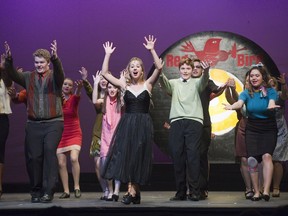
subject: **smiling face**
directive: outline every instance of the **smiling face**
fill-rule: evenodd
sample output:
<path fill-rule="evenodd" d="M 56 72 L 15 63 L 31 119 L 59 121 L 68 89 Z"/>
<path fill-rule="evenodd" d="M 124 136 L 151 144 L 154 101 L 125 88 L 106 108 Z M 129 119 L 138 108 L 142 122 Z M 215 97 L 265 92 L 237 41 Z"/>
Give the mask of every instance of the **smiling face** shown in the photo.
<path fill-rule="evenodd" d="M 105 90 L 107 87 L 108 81 L 102 76 L 101 75 L 99 85 L 102 90 Z"/>
<path fill-rule="evenodd" d="M 263 77 L 261 73 L 258 69 L 252 69 L 249 75 L 249 79 L 250 83 L 251 84 L 253 88 L 258 89 L 261 85 L 263 82 Z"/>
<path fill-rule="evenodd" d="M 41 73 L 41 74 L 49 70 L 49 63 L 44 57 L 40 57 L 36 56 L 34 58 L 34 65 L 37 72 L 37 73 Z"/>
<path fill-rule="evenodd" d="M 179 70 L 181 78 L 186 80 L 190 78 L 191 78 L 193 69 L 192 66 L 185 63 L 184 64 L 180 66 Z"/>
<path fill-rule="evenodd" d="M 110 82 L 107 87 L 108 94 L 111 99 L 115 99 L 117 96 L 118 90 L 119 89 L 114 86 L 114 84 L 113 86 Z"/>
<path fill-rule="evenodd" d="M 201 76 L 203 71 L 203 69 L 200 63 L 200 61 L 194 61 L 193 64 L 194 64 L 194 68 L 192 72 L 192 76 L 193 78 L 197 78 Z"/>
<path fill-rule="evenodd" d="M 62 92 L 66 95 L 72 94 L 73 85 L 73 81 L 69 78 L 66 78 L 63 83 L 62 88 Z"/>

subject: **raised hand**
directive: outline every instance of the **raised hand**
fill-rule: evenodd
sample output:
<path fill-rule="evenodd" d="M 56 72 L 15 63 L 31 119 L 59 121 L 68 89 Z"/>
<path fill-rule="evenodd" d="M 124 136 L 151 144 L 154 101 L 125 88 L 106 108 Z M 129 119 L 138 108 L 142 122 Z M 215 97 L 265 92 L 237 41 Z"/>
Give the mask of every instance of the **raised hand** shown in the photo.
<path fill-rule="evenodd" d="M 9 45 L 6 40 L 4 43 L 5 52 L 5 56 L 6 58 L 10 58 L 11 56 L 11 50 Z"/>
<path fill-rule="evenodd" d="M 236 86 L 235 81 L 233 78 L 232 78 L 228 78 L 227 85 L 229 87 L 235 88 L 235 84 Z"/>
<path fill-rule="evenodd" d="M 281 76 L 277 78 L 277 80 L 281 85 L 285 85 L 286 84 L 285 73 L 284 73 L 280 75 Z"/>
<path fill-rule="evenodd" d="M 149 35 L 148 38 L 148 40 L 146 36 L 144 38 L 146 42 L 146 45 L 144 42 L 143 44 L 146 49 L 150 50 L 154 49 L 154 46 L 157 39 L 156 38 L 155 39 L 153 35 Z"/>
<path fill-rule="evenodd" d="M 101 75 L 101 71 L 97 70 L 96 74 L 94 75 L 96 76 L 92 75 L 94 83 L 94 87 L 96 85 L 98 85 L 99 81 L 100 83 Z"/>
<path fill-rule="evenodd" d="M 82 80 L 86 80 L 88 76 L 88 72 L 85 67 L 81 67 L 81 69 L 79 71 L 80 75 L 81 73 Z"/>
<path fill-rule="evenodd" d="M 50 46 L 51 50 L 51 55 L 54 56 L 52 57 L 56 59 L 58 57 L 57 54 L 57 41 L 55 40 L 54 39 L 52 43 L 51 44 L 51 48 Z"/>
<path fill-rule="evenodd" d="M 76 79 L 75 84 L 78 89 L 81 89 L 83 86 L 83 81 L 81 80 L 77 80 Z"/>
<path fill-rule="evenodd" d="M 113 47 L 113 42 L 110 42 L 108 41 L 104 43 L 103 46 L 104 49 L 106 54 L 112 54 L 116 48 L 117 47 Z"/>
<path fill-rule="evenodd" d="M 210 63 L 206 61 L 201 61 L 200 63 L 203 69 L 206 70 L 210 68 Z"/>

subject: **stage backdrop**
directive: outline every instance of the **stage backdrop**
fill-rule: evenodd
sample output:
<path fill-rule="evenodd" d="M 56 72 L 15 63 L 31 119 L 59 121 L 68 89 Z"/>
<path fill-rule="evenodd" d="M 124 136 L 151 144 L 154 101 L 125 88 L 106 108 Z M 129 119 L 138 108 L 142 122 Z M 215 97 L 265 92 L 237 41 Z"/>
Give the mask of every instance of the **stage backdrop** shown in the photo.
<path fill-rule="evenodd" d="M 265 66 L 272 75 L 277 77 L 280 75 L 277 67 L 271 57 L 258 45 L 254 42 L 242 36 L 231 32 L 209 31 L 207 32 L 201 32 L 190 35 L 175 42 L 164 51 L 161 56 L 165 63 L 163 70 L 168 79 L 175 78 L 179 78 L 179 71 L 178 66 L 180 59 L 189 57 L 196 58 L 206 61 L 211 62 L 210 77 L 218 86 L 224 85 L 228 78 L 233 78 L 236 82 L 236 91 L 240 94 L 243 90 L 243 84 L 245 75 L 251 66 L 260 62 Z M 213 138 L 209 153 L 211 162 L 223 163 L 224 162 L 234 162 L 234 144 L 235 126 L 238 121 L 236 111 L 226 110 L 223 109 L 223 103 L 228 103 L 225 97 L 224 93 L 210 101 L 209 113 L 211 117 Z M 155 129 L 155 142 L 160 149 L 167 154 L 169 152 L 167 147 L 169 130 L 163 128 L 163 124 L 168 120 L 171 103 L 171 97 L 167 95 L 158 82 L 153 91 L 153 97 L 154 107 L 151 111 Z M 154 68 L 149 71 L 151 75 Z"/>

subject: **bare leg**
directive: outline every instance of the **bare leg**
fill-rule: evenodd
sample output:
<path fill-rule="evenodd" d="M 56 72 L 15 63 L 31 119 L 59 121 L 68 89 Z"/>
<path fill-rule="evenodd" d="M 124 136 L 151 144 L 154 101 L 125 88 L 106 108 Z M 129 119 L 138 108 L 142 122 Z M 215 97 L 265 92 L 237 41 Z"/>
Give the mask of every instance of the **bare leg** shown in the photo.
<path fill-rule="evenodd" d="M 74 190 L 76 189 L 80 189 L 79 181 L 80 179 L 80 166 L 78 158 L 79 160 L 79 153 L 81 153 L 77 150 L 72 150 L 70 153 L 70 159 L 72 166 L 72 172 L 74 183 Z"/>
<path fill-rule="evenodd" d="M 114 193 L 112 194 L 119 195 L 121 183 L 119 180 L 115 180 L 114 183 L 115 184 Z"/>
<path fill-rule="evenodd" d="M 65 154 L 61 153 L 57 154 L 59 168 L 59 172 L 63 187 L 65 193 L 69 194 L 70 193 L 69 189 L 68 178 L 67 163 L 67 159 Z"/>
<path fill-rule="evenodd" d="M 263 194 L 269 195 L 270 193 L 270 188 L 272 180 L 273 171 L 273 167 L 272 156 L 269 154 L 265 154 L 262 156 L 263 162 L 262 160 L 263 166 L 263 171 L 264 189 Z"/>
<path fill-rule="evenodd" d="M 248 166 L 247 159 L 246 157 L 241 157 L 240 167 L 240 171 L 245 184 L 245 196 L 247 199 L 251 198 L 252 195 L 253 197 L 253 191 L 250 175 Z"/>
<path fill-rule="evenodd" d="M 258 171 L 254 172 L 250 172 L 250 176 L 251 176 L 252 183 L 254 190 L 254 197 L 260 197 L 259 185 L 258 172 Z"/>
<path fill-rule="evenodd" d="M 105 193 L 106 189 L 104 179 L 101 177 L 100 172 L 100 157 L 96 156 L 98 157 L 94 157 L 95 167 L 95 172 L 100 185 L 103 193 L 103 197 L 105 196 Z M 107 197 L 108 195 L 108 194 L 106 195 Z"/>
<path fill-rule="evenodd" d="M 264 186 L 263 171 L 263 160 L 262 162 L 258 164 L 259 179 L 259 189 L 262 194 L 264 190 Z"/>
<path fill-rule="evenodd" d="M 260 200 L 259 180 L 258 165 L 259 165 L 257 160 L 253 157 L 249 157 L 247 160 L 248 165 L 249 167 L 249 171 L 252 183 L 254 190 L 254 195 L 251 199 L 252 201 L 256 201 Z"/>

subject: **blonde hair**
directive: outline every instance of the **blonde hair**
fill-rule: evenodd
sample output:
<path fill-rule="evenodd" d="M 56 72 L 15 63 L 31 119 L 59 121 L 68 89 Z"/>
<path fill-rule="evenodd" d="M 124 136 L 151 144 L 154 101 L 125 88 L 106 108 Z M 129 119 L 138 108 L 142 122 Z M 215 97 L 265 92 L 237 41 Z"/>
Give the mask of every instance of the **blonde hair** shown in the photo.
<path fill-rule="evenodd" d="M 143 61 L 139 58 L 137 57 L 132 57 L 129 62 L 126 68 L 129 73 L 129 77 L 130 77 L 129 81 L 131 84 L 131 78 L 129 68 L 131 64 L 132 61 L 138 61 L 140 63 L 142 70 L 142 74 L 140 78 L 140 82 L 144 82 L 145 80 L 144 73 L 145 75 L 145 70 Z"/>

